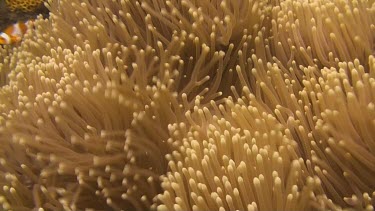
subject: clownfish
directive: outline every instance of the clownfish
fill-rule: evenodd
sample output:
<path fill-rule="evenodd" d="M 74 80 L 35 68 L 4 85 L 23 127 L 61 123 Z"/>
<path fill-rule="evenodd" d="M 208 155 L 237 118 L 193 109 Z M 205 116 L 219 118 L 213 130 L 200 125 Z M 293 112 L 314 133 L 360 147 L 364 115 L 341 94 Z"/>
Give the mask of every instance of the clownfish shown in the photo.
<path fill-rule="evenodd" d="M 9 44 L 14 44 L 20 42 L 23 36 L 26 32 L 27 30 L 30 26 L 31 21 L 29 20 L 25 22 L 20 21 L 16 23 L 11 25 L 4 29 L 4 31 L 0 33 L 0 45 Z"/>

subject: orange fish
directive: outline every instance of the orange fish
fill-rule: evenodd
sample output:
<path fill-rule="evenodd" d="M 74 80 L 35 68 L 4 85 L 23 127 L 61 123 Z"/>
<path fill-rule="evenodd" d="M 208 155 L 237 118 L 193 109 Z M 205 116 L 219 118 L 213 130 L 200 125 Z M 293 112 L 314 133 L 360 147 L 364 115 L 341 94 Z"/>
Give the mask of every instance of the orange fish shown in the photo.
<path fill-rule="evenodd" d="M 22 22 L 20 21 L 16 23 L 7 27 L 4 31 L 0 33 L 0 45 L 9 44 L 14 44 L 19 42 L 22 38 L 31 24 L 30 23 L 31 21 Z"/>

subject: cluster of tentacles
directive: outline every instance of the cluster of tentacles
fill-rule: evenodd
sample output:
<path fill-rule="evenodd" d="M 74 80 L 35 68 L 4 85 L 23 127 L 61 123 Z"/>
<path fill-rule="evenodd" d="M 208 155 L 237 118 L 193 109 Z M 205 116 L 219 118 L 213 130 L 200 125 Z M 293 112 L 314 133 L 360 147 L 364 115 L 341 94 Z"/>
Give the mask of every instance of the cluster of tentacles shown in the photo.
<path fill-rule="evenodd" d="M 49 2 L 50 18 L 35 20 L 35 29 L 28 32 L 20 46 L 0 46 L 0 184 L 0 203 L 4 210 L 170 210 L 307 210 L 374 209 L 375 201 L 375 64 L 374 52 L 375 28 L 375 5 L 373 1 L 359 0 L 268 1 L 264 0 L 61 0 Z"/>

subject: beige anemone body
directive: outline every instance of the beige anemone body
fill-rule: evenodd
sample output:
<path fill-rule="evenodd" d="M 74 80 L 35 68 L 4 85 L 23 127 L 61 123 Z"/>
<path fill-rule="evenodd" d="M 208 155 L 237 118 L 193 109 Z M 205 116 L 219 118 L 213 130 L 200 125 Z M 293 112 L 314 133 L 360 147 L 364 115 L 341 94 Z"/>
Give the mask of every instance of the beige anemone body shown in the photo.
<path fill-rule="evenodd" d="M 0 201 L 2 210 L 230 210 L 373 210 L 375 205 L 375 43 L 375 5 L 373 1 L 359 0 L 268 1 L 264 0 L 123 0 L 119 1 L 71 0 L 60 0 L 47 3 L 51 13 L 49 19 L 39 18 L 19 46 L 0 46 L 0 184 Z"/>

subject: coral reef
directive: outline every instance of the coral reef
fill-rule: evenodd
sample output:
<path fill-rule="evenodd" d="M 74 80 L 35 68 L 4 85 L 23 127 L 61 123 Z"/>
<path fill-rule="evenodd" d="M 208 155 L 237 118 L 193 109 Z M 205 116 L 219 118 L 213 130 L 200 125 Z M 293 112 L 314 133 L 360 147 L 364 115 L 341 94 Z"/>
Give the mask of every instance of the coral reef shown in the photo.
<path fill-rule="evenodd" d="M 13 11 L 19 10 L 25 12 L 31 12 L 35 10 L 42 5 L 45 0 L 5 0 L 6 3 L 10 10 Z"/>

